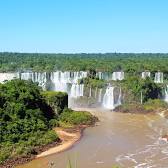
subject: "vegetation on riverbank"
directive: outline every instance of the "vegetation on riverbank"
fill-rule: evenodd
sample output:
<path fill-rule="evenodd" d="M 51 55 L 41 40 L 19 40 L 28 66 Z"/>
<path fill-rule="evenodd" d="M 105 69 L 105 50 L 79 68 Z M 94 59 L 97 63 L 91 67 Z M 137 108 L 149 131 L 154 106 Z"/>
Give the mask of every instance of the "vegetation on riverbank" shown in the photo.
<path fill-rule="evenodd" d="M 125 103 L 119 106 L 115 109 L 116 112 L 131 113 L 143 113 L 141 114 L 150 113 L 158 113 L 160 112 L 168 109 L 168 104 L 162 100 L 158 99 L 149 99 L 148 101 L 142 104 L 135 102 L 129 103 Z"/>
<path fill-rule="evenodd" d="M 90 88 L 90 87 L 93 88 L 101 88 L 105 87 L 106 83 L 106 82 L 107 81 L 96 78 L 92 78 L 86 77 L 88 78 L 84 78 L 81 80 L 80 80 L 79 84 L 80 82 L 84 84 L 86 88 L 87 87 Z"/>
<path fill-rule="evenodd" d="M 162 98 L 162 94 L 163 86 L 159 84 L 154 83 L 154 81 L 149 78 L 143 79 L 137 77 L 137 76 L 133 76 L 128 78 L 127 79 L 120 82 L 120 84 L 122 89 L 124 100 L 125 103 L 134 102 L 144 103 L 150 99 L 155 99 Z"/>
<path fill-rule="evenodd" d="M 126 112 L 135 113 L 139 113 L 158 112 L 164 110 L 168 108 L 168 104 L 167 103 L 163 101 L 164 95 L 163 93 L 164 89 L 164 85 L 162 84 L 158 84 L 154 83 L 154 81 L 149 78 L 143 79 L 134 76 L 127 78 L 127 80 L 123 80 L 122 82 L 116 84 L 116 85 L 119 84 L 120 87 L 121 85 L 122 90 L 122 94 L 123 98 L 122 105 L 121 105 L 115 109 L 115 111 Z"/>
<path fill-rule="evenodd" d="M 70 109 L 65 109 L 61 115 L 59 116 L 59 120 L 66 125 L 68 124 L 69 125 L 93 125 L 97 120 L 97 118 L 91 115 L 91 113 L 84 111 L 77 112 Z"/>
<path fill-rule="evenodd" d="M 10 159 L 20 158 L 32 155 L 37 154 L 38 149 L 42 146 L 46 146 L 48 144 L 59 141 L 59 137 L 52 128 L 60 125 L 59 123 L 78 125 L 83 124 L 91 124 L 92 118 L 94 118 L 91 114 L 82 112 L 75 112 L 67 108 L 68 104 L 67 98 L 67 94 L 64 93 L 44 92 L 34 83 L 30 81 L 25 81 L 16 79 L 5 83 L 6 84 L 0 84 L 0 133 L 0 164 L 3 164 L 5 161 L 10 162 Z"/>

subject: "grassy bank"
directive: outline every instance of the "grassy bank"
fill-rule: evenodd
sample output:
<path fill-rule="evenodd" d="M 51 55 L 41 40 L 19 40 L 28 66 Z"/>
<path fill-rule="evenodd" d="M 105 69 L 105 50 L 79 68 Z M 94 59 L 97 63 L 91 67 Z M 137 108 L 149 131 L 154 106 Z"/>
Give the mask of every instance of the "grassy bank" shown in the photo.
<path fill-rule="evenodd" d="M 149 99 L 148 101 L 142 104 L 135 102 L 130 103 L 126 103 L 120 106 L 115 109 L 116 112 L 131 113 L 143 113 L 141 114 L 150 113 L 157 113 L 168 109 L 168 104 L 162 100 L 158 99 Z"/>

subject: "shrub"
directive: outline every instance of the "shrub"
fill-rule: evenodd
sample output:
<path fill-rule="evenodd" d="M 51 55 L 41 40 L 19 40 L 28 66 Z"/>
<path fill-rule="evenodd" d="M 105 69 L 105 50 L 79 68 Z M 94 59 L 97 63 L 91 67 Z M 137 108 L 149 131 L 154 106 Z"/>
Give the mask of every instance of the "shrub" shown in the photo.
<path fill-rule="evenodd" d="M 168 108 L 168 104 L 162 100 L 158 99 L 149 99 L 144 105 L 144 109 L 147 110 L 152 111 L 156 111 L 158 109 L 163 109 Z"/>
<path fill-rule="evenodd" d="M 89 125 L 92 124 L 95 118 L 96 117 L 94 117 L 88 112 L 83 112 L 79 111 L 81 112 L 74 111 L 70 109 L 65 109 L 62 114 L 61 114 L 59 118 L 62 122 L 74 125 L 87 124 Z"/>

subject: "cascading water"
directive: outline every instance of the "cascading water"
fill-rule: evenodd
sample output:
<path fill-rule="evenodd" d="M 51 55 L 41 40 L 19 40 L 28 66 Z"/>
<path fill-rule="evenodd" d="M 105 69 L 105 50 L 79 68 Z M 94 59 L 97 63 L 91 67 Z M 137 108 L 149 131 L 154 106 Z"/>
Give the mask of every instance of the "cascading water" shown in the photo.
<path fill-rule="evenodd" d="M 116 88 L 112 86 L 108 86 L 106 90 L 105 94 L 103 98 L 103 106 L 108 109 L 114 110 L 117 106 L 121 105 L 121 98 L 122 96 L 121 89 L 120 87 L 119 94 L 117 101 L 115 99 L 114 92 L 114 88 Z"/>
<path fill-rule="evenodd" d="M 0 83 L 4 83 L 4 81 L 8 81 L 16 78 L 19 78 L 19 73 L 0 73 Z"/>
<path fill-rule="evenodd" d="M 71 81 L 72 86 L 71 87 L 70 93 L 70 97 L 76 98 L 78 97 L 82 97 L 84 94 L 84 84 L 78 84 L 78 80 L 84 78 L 88 77 L 87 76 L 87 72 L 80 71 L 82 72 L 75 72 L 73 73 L 73 77 Z"/>
<path fill-rule="evenodd" d="M 119 80 L 123 80 L 124 78 L 124 72 L 120 71 L 122 72 L 113 72 L 112 76 L 112 80 L 116 80 L 114 81 Z"/>
<path fill-rule="evenodd" d="M 101 80 L 102 79 L 107 81 L 112 80 L 112 73 L 108 72 L 97 72 L 96 75 L 97 78 Z"/>
<path fill-rule="evenodd" d="M 154 82 L 157 83 L 163 83 L 163 73 L 161 72 L 157 72 L 156 74 L 155 72 L 155 77 Z"/>
<path fill-rule="evenodd" d="M 92 88 L 90 86 L 89 93 L 89 97 L 92 97 Z"/>
<path fill-rule="evenodd" d="M 84 95 L 84 84 L 74 84 L 76 83 L 72 84 L 70 95 L 70 97 L 75 98 L 80 97 Z"/>
<path fill-rule="evenodd" d="M 117 103 L 116 107 L 117 106 L 118 106 L 122 104 L 121 102 L 122 96 L 121 88 L 120 87 L 118 100 Z"/>
<path fill-rule="evenodd" d="M 99 89 L 98 102 L 101 103 L 102 101 L 102 89 Z"/>
<path fill-rule="evenodd" d="M 141 90 L 141 94 L 140 99 L 141 104 L 143 104 L 143 95 Z"/>
<path fill-rule="evenodd" d="M 11 80 L 15 78 L 19 78 L 23 80 L 32 80 L 33 82 L 37 82 L 45 91 L 46 85 L 48 82 L 52 83 L 53 87 L 50 89 L 52 90 L 66 92 L 70 92 L 68 91 L 72 89 L 67 88 L 70 86 L 73 87 L 72 91 L 73 89 L 77 89 L 76 90 L 75 92 L 77 93 L 79 89 L 78 88 L 83 88 L 83 85 L 79 85 L 79 87 L 78 86 L 77 84 L 79 79 L 86 78 L 87 76 L 87 72 L 82 71 L 78 72 L 63 72 L 59 71 L 55 72 L 48 73 L 44 72 L 30 72 L 12 73 L 0 73 L 0 83 L 4 83 L 2 82 L 6 80 Z M 80 96 L 81 95 L 83 95 L 81 90 Z M 76 85 L 73 86 L 73 83 L 74 84 Z M 74 93 L 70 94 L 73 95 L 73 94 Z"/>
<path fill-rule="evenodd" d="M 95 93 L 95 100 L 97 97 L 98 88 L 96 86 Z"/>
<path fill-rule="evenodd" d="M 110 86 L 108 87 L 107 88 L 105 94 L 103 98 L 103 105 L 105 108 L 112 109 L 112 111 L 115 107 L 114 96 L 114 87 Z"/>
<path fill-rule="evenodd" d="M 143 72 L 142 73 L 142 79 L 144 79 L 151 76 L 151 73 L 147 71 Z"/>
<path fill-rule="evenodd" d="M 168 103 L 168 84 L 167 87 L 165 89 L 165 94 L 164 101 Z"/>
<path fill-rule="evenodd" d="M 34 83 L 33 72 L 22 72 L 24 73 L 20 73 L 20 79 L 25 80 L 32 80 Z"/>
<path fill-rule="evenodd" d="M 66 72 L 62 72 L 58 71 L 56 72 L 52 72 L 51 75 L 51 81 L 54 85 L 54 90 L 57 91 L 67 92 L 68 90 L 68 86 L 67 84 L 71 82 L 70 79 L 70 74 Z"/>
<path fill-rule="evenodd" d="M 22 72 L 24 73 L 20 73 L 20 79 L 25 80 L 32 80 L 33 82 L 37 82 L 39 86 L 41 86 L 45 91 L 45 88 L 47 80 L 47 76 L 46 72 L 38 73 L 40 72 Z"/>
<path fill-rule="evenodd" d="M 82 87 L 83 87 L 83 85 L 81 86 L 79 85 L 78 87 L 78 80 L 84 78 L 88 77 L 87 76 L 87 72 L 82 72 L 84 71 L 78 72 L 64 72 L 59 71 L 55 72 L 52 72 L 51 75 L 51 80 L 54 85 L 54 90 L 57 91 L 70 92 L 68 91 L 68 87 L 69 83 L 71 85 L 70 94 L 70 95 L 74 95 L 74 93 L 77 93 L 79 92 L 79 88 Z M 76 89 L 76 91 L 73 90 Z M 72 91 L 73 93 L 71 93 Z"/>
<path fill-rule="evenodd" d="M 99 79 L 103 79 L 103 73 L 101 72 L 97 72 L 96 75 L 97 78 Z"/>

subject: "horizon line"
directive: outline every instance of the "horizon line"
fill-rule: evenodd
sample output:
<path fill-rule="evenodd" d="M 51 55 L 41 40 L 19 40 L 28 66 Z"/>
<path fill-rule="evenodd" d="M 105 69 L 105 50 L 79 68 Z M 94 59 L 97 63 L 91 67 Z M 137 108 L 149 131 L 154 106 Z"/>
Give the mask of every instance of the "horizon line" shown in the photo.
<path fill-rule="evenodd" d="M 101 55 L 106 54 L 168 54 L 168 52 L 64 52 L 66 53 L 62 52 L 24 52 L 20 51 L 22 52 L 18 51 L 0 51 L 0 53 L 5 53 L 20 54 L 66 54 L 64 55 L 68 54 L 66 55 L 73 54 L 71 55 L 80 54 L 89 54 L 87 55 L 92 54 L 103 54 Z"/>

